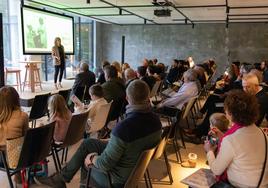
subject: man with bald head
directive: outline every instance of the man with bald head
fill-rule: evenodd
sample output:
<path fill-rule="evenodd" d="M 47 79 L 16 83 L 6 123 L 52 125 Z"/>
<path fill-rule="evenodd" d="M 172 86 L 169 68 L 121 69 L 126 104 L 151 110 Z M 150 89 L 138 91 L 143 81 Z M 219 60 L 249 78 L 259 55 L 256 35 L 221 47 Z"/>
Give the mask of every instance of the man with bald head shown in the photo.
<path fill-rule="evenodd" d="M 95 84 L 95 74 L 89 70 L 89 65 L 87 63 L 83 62 L 82 62 L 80 66 L 80 72 L 76 75 L 73 87 L 72 88 L 72 94 L 70 95 L 74 94 L 76 95 L 80 87 L 84 87 L 87 86 L 88 88 Z"/>
<path fill-rule="evenodd" d="M 256 96 L 257 99 L 260 106 L 260 112 L 259 117 L 256 123 L 257 127 L 258 125 L 259 127 L 262 122 L 265 115 L 267 119 L 268 109 L 268 96 L 264 90 L 259 84 L 259 81 L 257 76 L 253 73 L 249 73 L 249 74 L 244 75 L 242 81 L 243 90 L 246 92 Z"/>
<path fill-rule="evenodd" d="M 128 67 L 125 71 L 126 84 L 125 82 L 126 88 L 127 88 L 130 83 L 136 79 L 137 79 L 137 77 L 136 73 L 133 69 L 129 68 Z"/>

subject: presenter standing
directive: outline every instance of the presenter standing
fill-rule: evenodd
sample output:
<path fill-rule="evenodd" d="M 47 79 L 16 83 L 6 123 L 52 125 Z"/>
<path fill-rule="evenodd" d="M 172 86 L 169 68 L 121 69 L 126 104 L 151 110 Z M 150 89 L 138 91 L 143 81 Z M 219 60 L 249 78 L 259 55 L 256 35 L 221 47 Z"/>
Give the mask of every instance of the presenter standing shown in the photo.
<path fill-rule="evenodd" d="M 63 75 L 65 68 L 65 54 L 63 45 L 61 45 L 61 39 L 58 37 L 56 37 L 54 41 L 54 46 L 52 48 L 52 52 L 53 62 L 55 67 L 55 71 L 54 78 L 55 89 L 61 88 L 63 87 L 61 83 Z M 59 78 L 59 84 L 57 85 L 58 74 L 60 73 Z"/>

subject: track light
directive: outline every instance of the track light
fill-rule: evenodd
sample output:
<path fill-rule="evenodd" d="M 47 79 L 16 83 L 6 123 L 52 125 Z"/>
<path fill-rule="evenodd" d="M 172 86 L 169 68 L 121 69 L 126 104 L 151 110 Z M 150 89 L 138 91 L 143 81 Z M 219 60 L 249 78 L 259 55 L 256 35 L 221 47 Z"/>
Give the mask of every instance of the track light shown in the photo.
<path fill-rule="evenodd" d="M 144 20 L 144 24 L 147 24 L 147 20 L 145 18 Z"/>
<path fill-rule="evenodd" d="M 122 15 L 122 9 L 119 9 L 119 15 Z"/>
<path fill-rule="evenodd" d="M 193 25 L 195 24 L 192 24 L 192 28 L 193 30 L 195 26 Z"/>
<path fill-rule="evenodd" d="M 87 0 L 87 4 L 90 4 L 90 0 Z"/>
<path fill-rule="evenodd" d="M 187 19 L 185 19 L 185 23 L 187 26 Z"/>

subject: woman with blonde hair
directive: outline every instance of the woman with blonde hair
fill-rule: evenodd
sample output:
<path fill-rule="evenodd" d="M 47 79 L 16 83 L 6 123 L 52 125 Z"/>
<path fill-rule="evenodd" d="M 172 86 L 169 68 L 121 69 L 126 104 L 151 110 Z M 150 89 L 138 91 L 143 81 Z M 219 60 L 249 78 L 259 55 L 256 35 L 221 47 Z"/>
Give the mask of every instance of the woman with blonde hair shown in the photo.
<path fill-rule="evenodd" d="M 65 68 L 65 53 L 63 45 L 61 43 L 61 39 L 58 37 L 56 37 L 54 41 L 54 46 L 52 48 L 52 54 L 51 54 L 53 59 L 53 63 L 55 67 L 54 80 L 55 88 L 57 91 L 58 87 L 62 88 L 63 87 L 61 83 L 63 75 Z M 57 85 L 58 74 L 60 73 L 59 78 L 59 84 Z"/>
<path fill-rule="evenodd" d="M 116 68 L 116 69 L 118 73 L 118 77 L 121 78 L 122 78 L 121 66 L 119 62 L 115 61 L 111 64 L 111 65 Z"/>
<path fill-rule="evenodd" d="M 61 95 L 58 94 L 52 95 L 49 100 L 49 106 L 51 118 L 50 121 L 55 121 L 54 140 L 57 142 L 63 142 L 65 138 L 72 116 L 72 115 L 71 111 L 68 108 L 65 100 Z"/>
<path fill-rule="evenodd" d="M 29 119 L 27 114 L 21 110 L 19 96 L 17 92 L 14 88 L 9 86 L 5 86 L 0 89 L 0 145 L 6 145 L 6 139 L 18 138 L 19 137 L 24 136 L 28 128 Z"/>

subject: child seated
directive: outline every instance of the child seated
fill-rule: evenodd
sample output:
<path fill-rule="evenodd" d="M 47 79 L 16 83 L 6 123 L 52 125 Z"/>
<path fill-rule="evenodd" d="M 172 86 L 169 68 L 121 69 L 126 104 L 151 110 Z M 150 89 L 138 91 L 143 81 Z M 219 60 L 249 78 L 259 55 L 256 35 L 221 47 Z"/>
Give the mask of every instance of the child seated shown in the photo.
<path fill-rule="evenodd" d="M 210 130 L 208 134 L 212 136 L 218 140 L 221 139 L 224 134 L 229 128 L 230 123 L 225 114 L 223 113 L 215 113 L 211 115 L 209 121 L 210 119 Z"/>
<path fill-rule="evenodd" d="M 108 103 L 107 102 L 104 98 L 104 94 L 103 89 L 100 84 L 95 84 L 90 87 L 89 92 L 90 95 L 92 100 L 88 106 L 89 113 L 88 120 L 88 126 L 86 127 L 86 131 L 87 133 L 92 131 L 93 130 L 98 130 L 98 127 L 94 127 L 94 124 L 93 124 L 95 117 L 99 110 L 100 106 L 101 106 Z"/>
<path fill-rule="evenodd" d="M 49 102 L 50 116 L 51 116 L 50 120 L 51 122 L 55 121 L 54 138 L 55 142 L 63 142 L 65 138 L 72 116 L 72 114 L 70 110 L 68 108 L 65 100 L 61 95 L 57 94 L 50 96 Z"/>

